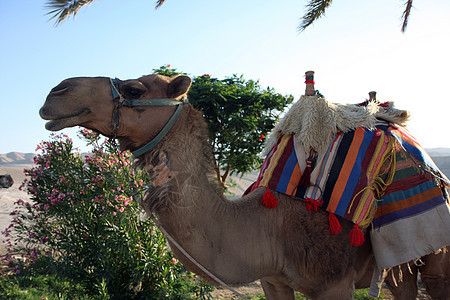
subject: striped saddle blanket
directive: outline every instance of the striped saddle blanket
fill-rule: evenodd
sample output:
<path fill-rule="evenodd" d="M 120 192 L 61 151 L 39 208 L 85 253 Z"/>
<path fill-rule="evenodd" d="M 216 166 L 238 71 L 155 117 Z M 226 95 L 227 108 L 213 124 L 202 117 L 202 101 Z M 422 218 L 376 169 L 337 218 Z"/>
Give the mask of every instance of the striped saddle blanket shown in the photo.
<path fill-rule="evenodd" d="M 426 152 L 404 127 L 381 121 L 373 131 L 362 127 L 345 133 L 339 132 L 335 134 L 327 150 L 319 154 L 309 153 L 293 135 L 283 135 L 267 156 L 262 166 L 257 180 L 246 192 L 262 186 L 282 193 L 305 200 L 314 207 L 318 207 L 351 221 L 362 229 L 369 227 L 373 229 L 370 234 L 377 264 L 380 269 L 392 267 L 420 257 L 450 244 L 450 219 L 449 198 L 445 188 L 450 186 L 450 181 L 437 167 Z M 308 184 L 302 185 L 302 176 L 308 176 Z"/>

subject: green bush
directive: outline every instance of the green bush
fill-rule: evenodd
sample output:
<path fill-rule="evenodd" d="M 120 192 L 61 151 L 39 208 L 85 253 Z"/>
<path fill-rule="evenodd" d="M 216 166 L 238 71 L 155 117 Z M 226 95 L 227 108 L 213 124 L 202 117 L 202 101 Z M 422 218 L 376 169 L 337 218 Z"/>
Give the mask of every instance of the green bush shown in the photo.
<path fill-rule="evenodd" d="M 30 195 L 31 201 L 18 200 L 17 209 L 12 214 L 14 218 L 12 224 L 3 232 L 8 238 L 8 253 L 5 258 L 16 277 L 48 274 L 79 285 L 90 296 L 105 299 L 129 298 L 156 299 L 202 299 L 208 296 L 211 287 L 193 279 L 192 274 L 185 271 L 168 249 L 165 238 L 149 219 L 141 219 L 142 212 L 136 201 L 146 189 L 147 175 L 131 168 L 131 158 L 128 152 L 119 152 L 108 142 L 99 140 L 98 136 L 87 130 L 82 130 L 81 135 L 93 149 L 83 157 L 74 147 L 70 138 L 63 135 L 53 135 L 51 141 L 41 143 L 38 147 L 39 154 L 35 158 L 36 166 L 26 171 L 29 178 L 22 186 Z"/>
<path fill-rule="evenodd" d="M 259 155 L 263 148 L 265 142 L 265 138 L 279 119 L 279 115 L 295 98 L 291 95 L 282 95 L 270 87 L 262 88 L 257 80 L 247 80 L 242 76 L 233 75 L 224 79 L 217 79 L 208 74 L 193 77 L 193 82 L 188 94 L 189 102 L 197 109 L 201 110 L 208 125 L 209 137 L 209 142 L 213 149 L 217 176 L 218 180 L 225 186 L 230 174 L 244 174 L 259 168 L 263 160 Z M 184 74 L 167 65 L 153 70 L 154 73 L 169 76 Z"/>

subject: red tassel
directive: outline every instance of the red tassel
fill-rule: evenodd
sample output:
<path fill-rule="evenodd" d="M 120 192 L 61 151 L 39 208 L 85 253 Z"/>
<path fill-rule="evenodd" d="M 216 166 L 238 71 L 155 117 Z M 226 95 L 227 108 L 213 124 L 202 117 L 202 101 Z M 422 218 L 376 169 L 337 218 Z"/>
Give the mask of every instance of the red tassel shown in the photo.
<path fill-rule="evenodd" d="M 313 210 L 317 211 L 322 203 L 323 205 L 323 200 L 321 200 L 321 201 L 309 198 L 306 198 L 304 201 L 306 202 L 306 206 L 310 213 L 312 213 L 312 209 Z"/>
<path fill-rule="evenodd" d="M 262 198 L 262 203 L 267 207 L 272 209 L 276 207 L 279 203 L 275 196 L 272 194 L 268 187 Z"/>
<path fill-rule="evenodd" d="M 340 223 L 335 214 L 331 213 L 330 212 L 328 216 L 329 222 L 329 230 L 331 234 L 335 235 L 341 232 L 342 231 L 342 227 Z"/>
<path fill-rule="evenodd" d="M 354 224 L 354 225 L 349 235 L 350 243 L 355 246 L 357 247 L 362 245 L 364 242 L 364 235 L 360 228 L 359 229 L 358 224 Z"/>

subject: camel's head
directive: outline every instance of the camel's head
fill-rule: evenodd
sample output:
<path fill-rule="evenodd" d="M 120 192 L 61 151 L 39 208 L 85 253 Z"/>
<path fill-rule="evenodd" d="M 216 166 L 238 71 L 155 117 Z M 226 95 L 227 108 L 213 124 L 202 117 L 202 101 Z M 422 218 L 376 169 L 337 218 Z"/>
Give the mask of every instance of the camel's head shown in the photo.
<path fill-rule="evenodd" d="M 176 109 L 176 106 L 132 107 L 119 105 L 119 94 L 126 99 L 125 104 L 136 99 L 180 99 L 186 96 L 192 81 L 188 76 L 181 75 L 176 77 L 169 77 L 152 74 L 135 80 L 115 81 L 115 88 L 111 78 L 101 77 L 80 77 L 67 79 L 51 90 L 44 105 L 40 110 L 40 117 L 50 121 L 46 123 L 46 130 L 57 131 L 65 128 L 79 125 L 96 131 L 108 136 L 114 136 L 126 138 L 130 148 L 138 147 L 155 137 L 164 126 Z M 116 124 L 117 129 L 113 130 Z"/>
<path fill-rule="evenodd" d="M 9 174 L 5 174 L 7 175 L 0 175 L 0 188 L 8 188 L 12 186 L 14 182 L 12 178 Z"/>

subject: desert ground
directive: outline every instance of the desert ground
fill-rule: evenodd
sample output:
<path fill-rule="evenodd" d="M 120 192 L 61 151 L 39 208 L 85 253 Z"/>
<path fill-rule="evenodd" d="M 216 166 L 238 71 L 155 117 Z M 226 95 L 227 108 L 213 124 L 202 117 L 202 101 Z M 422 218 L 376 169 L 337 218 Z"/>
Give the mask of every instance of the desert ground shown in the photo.
<path fill-rule="evenodd" d="M 24 169 L 32 166 L 30 165 L 6 166 L 0 166 L 0 175 L 9 174 L 13 177 L 14 182 L 13 186 L 7 189 L 0 188 L 0 231 L 4 231 L 4 229 L 8 227 L 10 223 L 12 218 L 10 214 L 14 209 L 14 203 L 20 199 L 24 200 L 29 199 L 28 194 L 24 191 L 18 190 L 25 178 Z M 0 234 L 0 254 L 4 254 L 5 243 L 6 237 L 2 234 Z"/>

